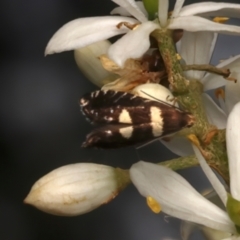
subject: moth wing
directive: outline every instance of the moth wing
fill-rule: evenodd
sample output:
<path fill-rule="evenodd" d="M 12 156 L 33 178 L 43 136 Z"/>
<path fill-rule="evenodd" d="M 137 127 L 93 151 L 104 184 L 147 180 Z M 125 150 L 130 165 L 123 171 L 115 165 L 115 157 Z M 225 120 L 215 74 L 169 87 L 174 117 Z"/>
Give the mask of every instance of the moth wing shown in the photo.
<path fill-rule="evenodd" d="M 151 117 L 149 113 L 150 106 L 156 106 L 159 108 L 163 108 L 167 106 L 165 104 L 154 101 L 137 96 L 129 93 L 109 90 L 107 91 L 103 91 L 99 90 L 85 95 L 80 99 L 80 106 L 83 113 L 90 121 L 97 123 L 105 123 L 116 124 L 120 123 L 125 124 L 138 124 L 151 122 Z"/>
<path fill-rule="evenodd" d="M 161 137 L 163 133 L 161 124 L 155 123 L 142 123 L 144 124 L 130 125 L 119 124 L 117 125 L 108 125 L 94 129 L 91 133 L 87 135 L 86 140 L 82 145 L 82 147 L 110 148 L 116 148 L 128 146 L 136 144 L 140 142 L 146 142 L 152 140 L 152 139 Z"/>

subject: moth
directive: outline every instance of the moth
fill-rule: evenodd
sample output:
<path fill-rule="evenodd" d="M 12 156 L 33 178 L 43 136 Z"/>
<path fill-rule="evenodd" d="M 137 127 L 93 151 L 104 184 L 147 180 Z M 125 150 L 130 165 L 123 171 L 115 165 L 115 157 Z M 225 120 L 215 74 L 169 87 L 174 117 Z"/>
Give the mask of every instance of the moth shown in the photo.
<path fill-rule="evenodd" d="M 91 133 L 87 135 L 86 140 L 82 145 L 82 147 L 112 148 L 117 148 L 136 144 L 153 140 L 155 138 L 159 138 L 176 132 L 186 127 L 191 127 L 195 121 L 191 114 L 160 100 L 156 101 L 143 98 L 133 94 L 124 92 L 109 90 L 98 90 L 84 95 L 80 100 L 81 111 L 91 123 L 98 125 Z"/>

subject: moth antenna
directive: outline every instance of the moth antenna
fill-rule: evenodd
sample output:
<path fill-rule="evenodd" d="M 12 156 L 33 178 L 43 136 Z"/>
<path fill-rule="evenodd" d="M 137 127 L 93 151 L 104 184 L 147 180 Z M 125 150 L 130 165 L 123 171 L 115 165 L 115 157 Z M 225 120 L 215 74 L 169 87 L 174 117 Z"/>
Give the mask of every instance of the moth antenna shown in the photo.
<path fill-rule="evenodd" d="M 154 142 L 155 141 L 159 140 L 159 138 L 155 138 L 157 139 L 154 139 L 145 143 L 140 145 L 134 148 L 137 150 L 138 150 Z"/>
<path fill-rule="evenodd" d="M 152 98 L 161 103 L 165 103 L 163 104 L 170 106 L 168 107 L 172 107 L 176 109 L 181 110 L 181 109 L 175 106 L 161 100 L 145 92 L 141 90 L 141 92 Z"/>

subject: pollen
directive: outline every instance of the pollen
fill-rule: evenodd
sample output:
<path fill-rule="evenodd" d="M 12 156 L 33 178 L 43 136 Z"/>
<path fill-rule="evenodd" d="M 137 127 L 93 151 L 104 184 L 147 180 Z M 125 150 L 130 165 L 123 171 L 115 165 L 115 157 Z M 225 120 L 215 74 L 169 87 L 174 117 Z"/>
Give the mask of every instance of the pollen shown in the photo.
<path fill-rule="evenodd" d="M 226 17 L 216 17 L 212 19 L 214 20 L 213 21 L 217 23 L 224 23 L 230 19 Z"/>
<path fill-rule="evenodd" d="M 200 143 L 196 135 L 192 134 L 189 134 L 187 137 L 193 144 L 199 148 L 200 147 Z"/>
<path fill-rule="evenodd" d="M 225 91 L 221 88 L 219 88 L 215 90 L 215 94 L 216 98 L 220 99 L 219 98 L 225 99 Z"/>
<path fill-rule="evenodd" d="M 161 212 L 161 207 L 159 203 L 153 198 L 149 196 L 149 197 L 146 198 L 147 204 L 150 209 L 155 213 L 156 213 L 156 214 Z"/>
<path fill-rule="evenodd" d="M 180 56 L 181 55 L 177 53 L 176 56 L 177 60 L 181 60 L 183 58 Z"/>

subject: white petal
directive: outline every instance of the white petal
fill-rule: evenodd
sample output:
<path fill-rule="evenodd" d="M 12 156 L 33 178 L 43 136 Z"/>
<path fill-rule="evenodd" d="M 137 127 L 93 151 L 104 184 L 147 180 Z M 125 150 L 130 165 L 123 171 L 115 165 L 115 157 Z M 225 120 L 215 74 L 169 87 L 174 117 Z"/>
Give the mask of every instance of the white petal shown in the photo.
<path fill-rule="evenodd" d="M 177 17 L 179 14 L 185 1 L 186 0 L 177 0 L 175 4 L 173 12 L 171 16 L 173 18 Z"/>
<path fill-rule="evenodd" d="M 74 54 L 75 60 L 78 66 L 81 71 L 87 78 L 89 80 L 95 84 L 100 87 L 104 85 L 104 84 L 103 80 L 108 77 L 110 73 L 104 69 L 98 57 L 103 54 L 106 54 L 111 44 L 108 40 L 104 40 L 104 41 L 97 42 L 87 46 L 83 48 L 77 49 L 74 52 Z"/>
<path fill-rule="evenodd" d="M 210 73 L 206 74 L 202 80 L 203 86 L 204 84 L 204 89 L 205 91 L 218 88 L 224 86 L 227 82 L 224 78 L 216 74 L 215 74 Z M 240 69 L 240 55 L 237 55 L 235 56 L 224 61 L 223 61 L 216 66 L 218 68 L 223 68 L 230 69 L 231 73 L 235 76 L 234 72 L 235 73 L 240 72 L 239 67 Z M 230 76 L 231 78 L 231 75 Z M 240 82 L 240 79 L 239 80 Z"/>
<path fill-rule="evenodd" d="M 166 141 L 163 139 L 160 140 L 162 144 L 166 147 L 171 151 L 177 155 L 182 156 L 186 156 L 193 155 L 194 153 L 192 147 L 190 143 L 186 138 L 179 136 L 176 135 L 172 137 L 173 138 L 169 140 L 171 141 Z"/>
<path fill-rule="evenodd" d="M 174 217 L 208 226 L 212 228 L 229 232 L 234 232 L 235 230 L 234 225 L 229 218 L 226 212 L 225 212 L 207 200 L 192 187 L 183 177 L 171 170 L 165 167 L 150 163 L 144 162 L 138 162 L 131 167 L 130 172 L 130 176 L 132 181 L 142 196 L 146 197 L 151 196 L 161 205 L 162 211 Z"/>
<path fill-rule="evenodd" d="M 217 37 L 217 34 L 212 32 L 191 32 L 184 31 L 183 37 L 182 38 L 179 52 L 181 56 L 185 61 L 187 65 L 194 64 L 208 64 L 210 61 L 215 45 Z M 201 79 L 205 73 L 204 71 L 185 71 L 184 73 L 188 78 L 201 80 Z"/>
<path fill-rule="evenodd" d="M 183 7 L 179 15 L 180 16 L 188 16 L 200 14 L 205 16 L 209 16 L 213 17 L 216 16 L 220 16 L 236 18 L 240 18 L 240 4 L 226 3 L 205 2 L 204 2 L 198 2 L 200 3 L 196 3 L 188 5 Z"/>
<path fill-rule="evenodd" d="M 206 161 L 199 150 L 195 145 L 192 145 L 197 158 L 202 169 L 205 174 L 210 182 L 212 186 L 225 206 L 226 206 L 227 200 L 227 193 L 224 186 L 223 185 L 210 167 L 207 163 Z"/>
<path fill-rule="evenodd" d="M 108 166 L 90 163 L 78 163 L 64 166 L 56 169 L 44 176 L 35 183 L 24 202 L 32 205 L 45 212 L 56 215 L 67 216 L 73 216 L 86 213 L 113 199 L 117 195 L 119 188 L 117 180 L 119 176 L 117 176 L 114 168 Z"/>
<path fill-rule="evenodd" d="M 235 105 L 230 114 L 228 118 L 226 132 L 227 147 L 228 159 L 230 175 L 230 183 L 231 195 L 240 202 L 240 148 L 240 102 Z"/>
<path fill-rule="evenodd" d="M 238 75 L 238 79 L 237 83 L 230 81 L 228 81 L 225 87 L 225 99 L 226 105 L 228 112 L 229 113 L 230 113 L 236 103 L 240 102 L 240 72 Z"/>
<path fill-rule="evenodd" d="M 115 8 L 109 13 L 113 15 L 114 14 L 118 14 L 122 16 L 132 16 L 131 13 L 128 12 L 125 8 L 121 7 L 117 7 Z M 148 14 L 144 7 L 144 5 L 142 1 L 137 1 L 135 2 L 138 7 L 141 11 L 141 13 L 142 11 L 147 18 Z"/>
<path fill-rule="evenodd" d="M 170 20 L 170 24 L 168 26 L 169 29 L 183 29 L 191 32 L 204 31 L 210 31 L 224 34 L 235 35 L 240 35 L 240 27 L 238 26 L 224 24 L 216 23 L 212 21 L 196 16 L 186 16 L 184 17 L 178 17 Z"/>
<path fill-rule="evenodd" d="M 50 54 L 71 50 L 79 48 L 84 47 L 95 42 L 107 39 L 114 36 L 125 33 L 130 30 L 124 27 L 119 29 L 115 26 L 121 22 L 128 22 L 133 24 L 138 22 L 135 19 L 126 17 L 108 16 L 106 17 L 93 17 L 76 19 L 67 23 L 60 28 L 53 36 L 48 43 L 45 51 L 45 55 Z"/>
<path fill-rule="evenodd" d="M 209 95 L 204 93 L 202 96 L 203 103 L 206 111 L 207 117 L 209 122 L 214 125 L 219 129 L 225 129 L 226 127 L 227 121 L 227 117 L 224 111 L 220 108 L 218 106 L 212 99 Z"/>
<path fill-rule="evenodd" d="M 158 0 L 158 16 L 161 27 L 165 27 L 167 25 L 168 13 L 169 4 L 169 0 Z"/>
<path fill-rule="evenodd" d="M 116 42 L 109 48 L 108 54 L 109 58 L 115 62 L 118 66 L 123 67 L 126 60 L 130 58 L 136 59 L 142 57 L 142 55 L 150 48 L 149 34 L 157 28 L 159 27 L 158 25 L 152 22 L 147 22 L 140 25 L 135 29 L 129 32 Z"/>
<path fill-rule="evenodd" d="M 135 0 L 111 0 L 114 2 L 125 9 L 127 11 L 133 16 L 141 22 L 145 22 L 148 21 L 147 18 L 147 16 L 145 16 L 145 13 L 141 11 L 141 10 L 136 3 Z"/>

